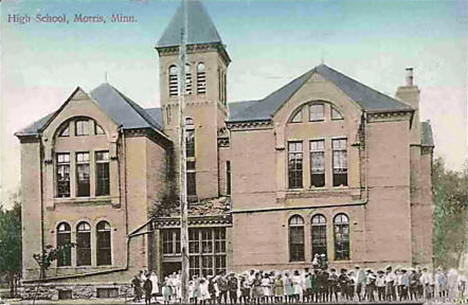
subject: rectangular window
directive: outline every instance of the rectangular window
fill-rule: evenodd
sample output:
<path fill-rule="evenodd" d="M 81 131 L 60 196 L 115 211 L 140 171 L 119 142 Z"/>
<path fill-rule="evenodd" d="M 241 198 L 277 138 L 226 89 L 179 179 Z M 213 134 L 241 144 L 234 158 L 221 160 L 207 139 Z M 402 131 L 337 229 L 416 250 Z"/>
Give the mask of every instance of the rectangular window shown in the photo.
<path fill-rule="evenodd" d="M 96 152 L 95 158 L 96 166 L 96 196 L 102 196 L 110 194 L 109 163 L 109 151 L 104 151 L 102 152 Z"/>
<path fill-rule="evenodd" d="M 325 153 L 324 146 L 324 140 L 314 140 L 310 142 L 310 155 L 311 177 L 311 186 L 317 187 L 321 187 L 325 186 L 325 161 L 324 157 Z"/>
<path fill-rule="evenodd" d="M 311 104 L 309 107 L 309 120 L 312 121 L 323 121 L 324 119 L 324 104 Z"/>
<path fill-rule="evenodd" d="M 188 158 L 195 157 L 195 130 L 193 129 L 188 129 L 187 127 L 186 132 L 186 157 Z"/>
<path fill-rule="evenodd" d="M 332 139 L 333 159 L 333 186 L 347 186 L 348 184 L 347 174 L 348 170 L 347 163 L 347 139 Z"/>
<path fill-rule="evenodd" d="M 290 189 L 301 188 L 303 187 L 302 170 L 303 172 L 303 153 L 302 142 L 288 142 L 288 180 Z"/>
<path fill-rule="evenodd" d="M 180 230 L 178 229 L 164 229 L 166 230 L 162 230 L 162 234 L 163 252 L 164 255 L 176 255 L 181 253 L 180 234 Z"/>
<path fill-rule="evenodd" d="M 57 197 L 70 197 L 70 153 L 58 153 L 56 156 L 56 177 Z"/>
<path fill-rule="evenodd" d="M 89 135 L 89 121 L 87 120 L 77 120 L 75 123 L 75 135 L 78 136 L 85 136 Z"/>
<path fill-rule="evenodd" d="M 90 175 L 89 156 L 89 152 L 76 153 L 76 168 L 77 190 L 77 197 L 85 197 L 90 196 Z"/>
<path fill-rule="evenodd" d="M 226 161 L 226 193 L 227 195 L 231 195 L 231 166 L 230 161 Z"/>
<path fill-rule="evenodd" d="M 194 275 L 213 275 L 221 271 L 226 271 L 226 232 L 225 228 L 200 228 L 202 229 L 189 228 L 189 234 L 190 278 Z"/>
<path fill-rule="evenodd" d="M 188 162 L 187 163 L 186 182 L 187 192 L 187 196 L 195 196 L 197 195 L 196 188 L 196 178 L 195 163 L 194 161 L 190 161 Z M 189 165 L 192 164 L 194 164 L 190 166 L 194 169 L 189 169 Z"/>
<path fill-rule="evenodd" d="M 97 298 L 116 298 L 119 296 L 118 293 L 118 288 L 97 288 Z"/>

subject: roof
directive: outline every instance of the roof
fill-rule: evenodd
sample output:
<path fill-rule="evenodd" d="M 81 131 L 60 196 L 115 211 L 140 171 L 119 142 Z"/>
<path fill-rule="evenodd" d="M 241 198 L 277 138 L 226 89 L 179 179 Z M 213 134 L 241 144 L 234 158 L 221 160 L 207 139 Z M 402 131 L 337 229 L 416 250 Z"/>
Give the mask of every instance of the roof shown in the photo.
<path fill-rule="evenodd" d="M 209 15 L 208 15 L 200 1 L 194 0 L 189 1 L 183 1 L 181 5 L 178 8 L 175 14 L 159 40 L 156 47 L 162 47 L 177 46 L 182 43 L 182 39 L 181 34 L 185 24 L 184 11 L 184 3 L 186 3 L 187 10 L 186 14 L 187 18 L 187 44 L 197 44 L 218 43 L 222 44 L 221 38 Z"/>
<path fill-rule="evenodd" d="M 241 121 L 253 121 L 270 120 L 283 104 L 287 102 L 296 91 L 299 90 L 312 75 L 316 73 L 331 82 L 341 90 L 351 99 L 357 103 L 363 110 L 372 111 L 396 111 L 400 110 L 407 111 L 413 110 L 409 105 L 395 99 L 377 91 L 337 71 L 323 64 L 321 64 L 298 77 L 266 97 L 258 101 L 238 102 L 229 104 L 230 115 L 228 121 L 232 122 Z"/>
<path fill-rule="evenodd" d="M 429 120 L 421 122 L 421 144 L 427 146 L 434 146 L 433 135 L 431 126 Z"/>
<path fill-rule="evenodd" d="M 134 129 L 147 128 L 159 130 L 162 130 L 161 123 L 161 113 L 160 108 L 149 108 L 148 111 L 144 109 L 135 102 L 112 86 L 108 83 L 104 83 L 91 91 L 89 95 L 108 116 L 124 129 Z M 55 112 L 51 113 L 14 134 L 20 136 L 36 135 L 46 127 L 50 121 L 61 108 Z"/>

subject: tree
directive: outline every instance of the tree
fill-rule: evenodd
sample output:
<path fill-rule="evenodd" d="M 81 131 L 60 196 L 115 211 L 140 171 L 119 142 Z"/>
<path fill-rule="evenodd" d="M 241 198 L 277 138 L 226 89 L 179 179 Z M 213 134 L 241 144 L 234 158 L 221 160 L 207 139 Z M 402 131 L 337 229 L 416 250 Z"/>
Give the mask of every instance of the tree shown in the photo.
<path fill-rule="evenodd" d="M 466 169 L 463 171 L 446 170 L 443 158 L 438 158 L 434 160 L 433 171 L 434 210 L 433 217 L 433 229 L 434 235 L 433 239 L 435 266 L 441 266 L 447 268 L 458 268 L 466 250 L 466 242 L 468 195 L 468 177 Z"/>
<path fill-rule="evenodd" d="M 9 210 L 4 209 L 3 205 L 0 202 L 0 274 L 5 274 L 8 279 L 9 285 L 11 289 L 11 294 L 16 294 L 15 287 L 16 282 L 15 279 L 19 279 L 22 266 L 22 251 L 21 228 L 21 207 L 20 194 L 15 192 L 9 199 L 12 204 L 13 202 L 13 208 Z"/>

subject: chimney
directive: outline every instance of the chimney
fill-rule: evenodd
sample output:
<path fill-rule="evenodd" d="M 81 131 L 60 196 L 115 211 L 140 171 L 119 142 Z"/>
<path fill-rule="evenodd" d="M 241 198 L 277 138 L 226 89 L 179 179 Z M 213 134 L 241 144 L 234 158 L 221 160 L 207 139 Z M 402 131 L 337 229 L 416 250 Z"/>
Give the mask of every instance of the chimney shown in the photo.
<path fill-rule="evenodd" d="M 412 67 L 408 67 L 407 69 L 406 67 L 406 86 L 411 87 L 413 86 L 413 69 Z"/>
<path fill-rule="evenodd" d="M 411 134 L 410 138 L 411 144 L 420 144 L 420 137 L 419 106 L 420 89 L 414 84 L 414 77 L 413 73 L 414 71 L 413 67 L 408 67 L 405 69 L 406 73 L 406 84 L 397 88 L 396 94 L 395 94 L 398 99 L 410 105 L 415 111 L 413 117 L 411 128 Z"/>

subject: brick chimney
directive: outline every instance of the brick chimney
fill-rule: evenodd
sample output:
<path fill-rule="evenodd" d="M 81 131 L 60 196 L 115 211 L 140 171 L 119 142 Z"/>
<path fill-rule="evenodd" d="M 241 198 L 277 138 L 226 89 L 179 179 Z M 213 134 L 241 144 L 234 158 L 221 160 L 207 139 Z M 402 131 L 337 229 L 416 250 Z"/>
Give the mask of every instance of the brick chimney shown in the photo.
<path fill-rule="evenodd" d="M 414 70 L 411 66 L 406 69 L 406 82 L 405 86 L 398 87 L 395 96 L 400 100 L 408 104 L 413 107 L 415 111 L 412 122 L 411 129 L 411 133 L 410 144 L 420 144 L 420 130 L 419 107 L 419 103 L 420 91 L 418 87 L 414 83 Z"/>

